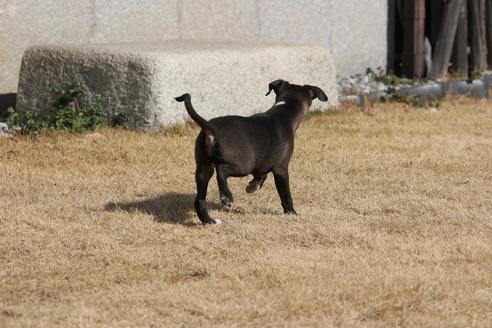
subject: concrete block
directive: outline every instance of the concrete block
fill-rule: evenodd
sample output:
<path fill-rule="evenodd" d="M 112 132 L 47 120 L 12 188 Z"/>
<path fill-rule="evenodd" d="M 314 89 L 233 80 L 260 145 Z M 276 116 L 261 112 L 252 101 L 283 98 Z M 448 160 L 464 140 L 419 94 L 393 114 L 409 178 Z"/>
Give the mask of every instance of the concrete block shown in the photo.
<path fill-rule="evenodd" d="M 265 97 L 268 83 L 279 78 L 298 84 L 310 84 L 319 86 L 325 91 L 329 99 L 328 103 L 315 103 L 314 107 L 325 109 L 338 103 L 335 66 L 329 51 L 322 47 L 273 44 L 213 42 L 188 42 L 175 41 L 156 44 L 131 44 L 68 46 L 39 46 L 28 49 L 24 54 L 20 76 L 17 103 L 18 110 L 46 111 L 51 101 L 49 89 L 76 81 L 80 84 L 84 92 L 83 103 L 102 107 L 110 114 L 126 111 L 131 119 L 131 126 L 148 130 L 156 130 L 162 125 L 169 125 L 183 122 L 189 118 L 183 106 L 172 99 L 186 92 L 191 93 L 193 102 L 198 112 L 208 119 L 226 114 L 248 115 L 266 110 L 274 103 L 274 96 Z"/>

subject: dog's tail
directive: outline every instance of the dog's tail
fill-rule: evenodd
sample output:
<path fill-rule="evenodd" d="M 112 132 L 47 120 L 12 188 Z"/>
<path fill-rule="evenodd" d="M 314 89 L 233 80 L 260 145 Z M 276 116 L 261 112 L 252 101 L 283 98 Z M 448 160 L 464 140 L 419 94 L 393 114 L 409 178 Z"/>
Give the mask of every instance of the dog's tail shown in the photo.
<path fill-rule="evenodd" d="M 191 118 L 203 129 L 212 132 L 215 130 L 211 123 L 206 120 L 202 117 L 195 111 L 191 102 L 191 98 L 190 94 L 186 93 L 179 97 L 176 97 L 175 100 L 179 102 L 184 102 L 185 104 L 186 109 Z"/>

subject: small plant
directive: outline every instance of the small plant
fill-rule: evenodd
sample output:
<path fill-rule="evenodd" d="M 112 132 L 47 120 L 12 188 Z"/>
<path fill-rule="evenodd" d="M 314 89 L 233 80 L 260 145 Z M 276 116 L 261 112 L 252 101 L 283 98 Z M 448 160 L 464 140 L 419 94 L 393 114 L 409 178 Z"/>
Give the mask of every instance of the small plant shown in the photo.
<path fill-rule="evenodd" d="M 110 123 L 111 127 L 119 127 L 117 126 L 123 127 L 127 127 L 127 124 L 129 120 L 129 116 L 127 112 L 125 111 L 124 111 L 112 116 Z"/>
<path fill-rule="evenodd" d="M 376 72 L 370 68 L 366 68 L 366 74 L 373 77 L 374 81 L 382 83 L 387 86 L 391 86 L 412 85 L 416 85 L 422 82 L 421 80 L 417 79 L 410 79 L 398 76 L 391 72 L 386 72 L 382 67 L 378 67 Z"/>
<path fill-rule="evenodd" d="M 435 99 L 433 99 L 425 100 L 420 97 L 416 95 L 409 95 L 403 94 L 397 90 L 392 90 L 390 94 L 389 100 L 395 102 L 408 104 L 409 105 L 416 108 L 425 108 L 438 107 L 439 105 L 439 101 Z"/>
<path fill-rule="evenodd" d="M 485 71 L 483 70 L 475 69 L 475 71 L 474 69 L 470 75 L 470 79 L 473 80 L 480 79 L 484 78 L 485 74 Z"/>
<path fill-rule="evenodd" d="M 453 70 L 451 69 L 448 74 L 449 81 L 450 80 L 459 80 L 457 81 L 465 80 L 466 78 L 465 73 L 464 73 L 460 70 Z"/>
<path fill-rule="evenodd" d="M 63 90 L 57 89 L 52 89 L 52 94 L 55 99 L 49 109 L 44 113 L 39 113 L 31 111 L 22 112 L 18 112 L 11 108 L 8 111 L 8 122 L 9 126 L 20 128 L 21 134 L 35 134 L 41 131 L 50 129 L 74 132 L 80 132 L 89 131 L 108 126 L 116 126 L 126 124 L 128 117 L 125 113 L 121 113 L 110 119 L 105 115 L 104 110 L 96 106 L 81 107 L 79 98 L 82 94 L 82 90 L 79 84 L 72 83 Z"/>
<path fill-rule="evenodd" d="M 7 111 L 8 116 L 7 123 L 9 127 L 16 127 L 20 128 L 20 132 L 23 134 L 34 134 L 43 129 L 47 127 L 45 123 L 37 117 L 39 116 L 35 112 L 29 111 L 22 113 L 16 112 L 13 108 L 9 108 Z"/>

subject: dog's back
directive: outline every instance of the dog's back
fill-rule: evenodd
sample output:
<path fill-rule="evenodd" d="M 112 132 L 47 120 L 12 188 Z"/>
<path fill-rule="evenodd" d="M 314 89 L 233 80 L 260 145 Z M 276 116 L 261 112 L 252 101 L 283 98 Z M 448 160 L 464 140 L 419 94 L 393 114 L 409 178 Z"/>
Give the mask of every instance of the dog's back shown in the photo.
<path fill-rule="evenodd" d="M 250 117 L 234 116 L 226 116 L 213 119 L 209 121 L 215 127 L 214 136 L 214 144 L 208 143 L 206 133 L 201 133 L 199 137 L 204 139 L 198 144 L 205 146 L 203 150 L 204 154 L 209 157 L 212 162 L 226 163 L 239 168 L 233 176 L 245 176 L 256 170 L 259 174 L 269 172 L 274 164 L 290 145 L 289 142 L 281 142 L 281 140 L 291 139 L 287 137 L 288 131 L 283 128 L 281 122 L 273 115 L 255 115 Z"/>

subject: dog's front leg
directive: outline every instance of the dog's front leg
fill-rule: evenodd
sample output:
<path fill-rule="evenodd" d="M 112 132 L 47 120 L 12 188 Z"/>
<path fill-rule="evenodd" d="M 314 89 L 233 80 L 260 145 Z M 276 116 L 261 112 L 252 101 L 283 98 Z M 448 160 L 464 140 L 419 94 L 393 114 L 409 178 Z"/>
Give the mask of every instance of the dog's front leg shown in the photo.
<path fill-rule="evenodd" d="M 208 184 L 213 174 L 214 170 L 212 164 L 197 164 L 195 176 L 197 188 L 197 194 L 194 205 L 195 205 L 195 209 L 199 218 L 203 224 L 219 224 L 222 222 L 219 220 L 215 220 L 210 217 L 208 213 L 206 199 Z"/>
<path fill-rule="evenodd" d="M 293 203 L 290 190 L 289 183 L 289 177 L 288 168 L 281 168 L 277 169 L 274 169 L 273 173 L 274 175 L 274 179 L 277 190 L 280 197 L 282 206 L 285 214 L 297 214 L 293 207 Z"/>
<path fill-rule="evenodd" d="M 223 206 L 228 210 L 232 210 L 233 204 L 233 196 L 228 186 L 227 179 L 229 177 L 229 173 L 227 167 L 224 165 L 217 165 L 216 169 L 217 175 L 217 180 L 219 188 L 220 195 L 220 199 Z"/>

